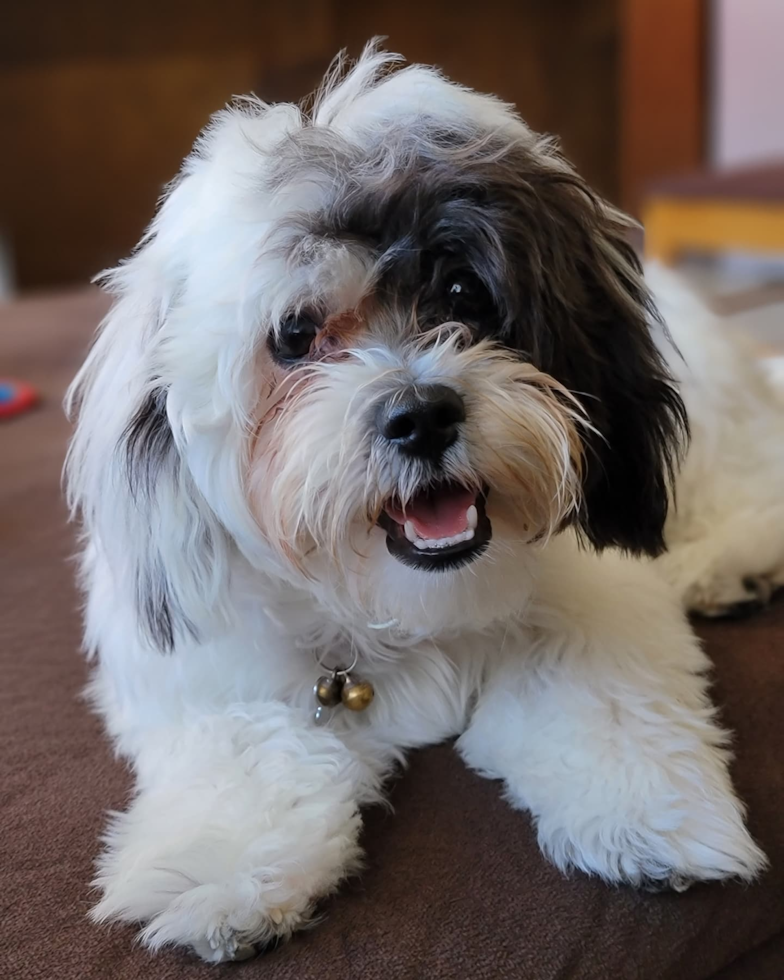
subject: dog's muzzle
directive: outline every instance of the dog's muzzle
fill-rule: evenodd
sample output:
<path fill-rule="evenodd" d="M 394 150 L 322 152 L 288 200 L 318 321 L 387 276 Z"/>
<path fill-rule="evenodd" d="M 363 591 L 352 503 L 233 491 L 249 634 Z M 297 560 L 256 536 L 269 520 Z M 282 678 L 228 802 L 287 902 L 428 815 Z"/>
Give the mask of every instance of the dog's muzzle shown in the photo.
<path fill-rule="evenodd" d="M 377 523 L 387 532 L 387 549 L 398 560 L 413 567 L 426 570 L 454 569 L 479 557 L 486 548 L 492 536 L 491 525 L 486 513 L 486 489 L 478 492 L 450 481 L 442 480 L 429 483 L 404 504 L 394 498 L 387 501 Z M 444 384 L 422 384 L 410 386 L 383 403 L 376 412 L 376 425 L 380 436 L 405 456 L 416 458 L 438 468 L 445 452 L 458 440 L 460 424 L 466 421 L 465 403 L 457 391 Z"/>

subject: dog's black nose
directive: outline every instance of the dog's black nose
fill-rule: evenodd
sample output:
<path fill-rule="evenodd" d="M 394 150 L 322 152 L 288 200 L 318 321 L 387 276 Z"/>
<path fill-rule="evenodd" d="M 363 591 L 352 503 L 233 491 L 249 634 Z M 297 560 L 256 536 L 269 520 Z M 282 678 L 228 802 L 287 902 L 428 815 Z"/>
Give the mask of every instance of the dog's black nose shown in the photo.
<path fill-rule="evenodd" d="M 465 421 L 466 415 L 463 399 L 453 388 L 440 384 L 420 384 L 411 386 L 393 396 L 379 407 L 377 418 L 377 424 L 380 434 L 391 443 L 408 455 L 438 460 L 442 455 L 457 439 L 459 423 Z"/>

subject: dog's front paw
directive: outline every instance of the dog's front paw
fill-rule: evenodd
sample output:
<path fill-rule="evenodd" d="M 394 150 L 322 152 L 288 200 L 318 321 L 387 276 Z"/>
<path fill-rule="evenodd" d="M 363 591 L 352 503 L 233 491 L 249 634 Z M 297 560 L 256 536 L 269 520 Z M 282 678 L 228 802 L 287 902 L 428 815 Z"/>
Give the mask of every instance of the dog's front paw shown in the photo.
<path fill-rule="evenodd" d="M 303 874 L 303 868 L 293 861 L 285 867 L 260 867 L 199 883 L 187 861 L 180 861 L 177 867 L 156 862 L 145 869 L 139 868 L 99 876 L 103 897 L 90 914 L 95 922 L 117 921 L 146 923 L 140 934 L 141 943 L 153 951 L 172 946 L 188 947 L 205 961 L 215 963 L 246 959 L 289 938 L 292 933 L 308 924 L 317 901 L 336 887 L 340 880 L 355 869 L 359 852 L 353 849 L 344 862 L 331 870 L 329 879 Z"/>
<path fill-rule="evenodd" d="M 353 793 L 361 769 L 335 736 L 319 729 L 300 728 L 299 714 L 275 705 L 265 707 L 264 721 L 254 722 L 226 716 L 183 731 L 166 756 L 162 751 L 144 771 L 145 784 L 126 813 L 115 815 L 108 829 L 95 883 L 103 894 L 91 917 L 98 922 L 119 921 L 142 924 L 141 941 L 152 950 L 170 946 L 189 947 L 205 960 L 215 962 L 248 958 L 254 951 L 283 940 L 309 922 L 316 904 L 359 868 L 361 856 L 358 840 L 362 820 Z"/>
<path fill-rule="evenodd" d="M 740 804 L 731 796 L 712 801 L 702 798 L 696 790 L 694 799 L 677 798 L 666 792 L 631 817 L 630 813 L 583 813 L 567 825 L 557 823 L 552 817 L 538 822 L 539 841 L 545 854 L 563 871 L 577 869 L 610 882 L 630 885 L 649 892 L 684 891 L 697 882 L 736 878 L 747 881 L 756 877 L 768 862 L 745 828 Z"/>
<path fill-rule="evenodd" d="M 303 886 L 297 888 L 293 881 L 270 875 L 268 871 L 238 872 L 217 882 L 198 884 L 189 882 L 188 871 L 158 866 L 137 877 L 103 878 L 104 896 L 90 914 L 96 922 L 115 920 L 147 922 L 140 934 L 141 943 L 153 951 L 172 945 L 189 948 L 205 961 L 213 963 L 247 959 L 289 937 L 309 921 L 317 897 Z"/>
<path fill-rule="evenodd" d="M 152 918 L 141 934 L 141 941 L 152 950 L 174 945 L 189 947 L 202 959 L 211 963 L 245 960 L 287 938 L 308 921 L 310 910 L 306 901 L 291 900 L 286 907 L 265 899 L 263 886 L 255 876 L 238 874 L 225 883 L 201 885 L 186 890 Z"/>
<path fill-rule="evenodd" d="M 293 932 L 307 925 L 318 901 L 335 890 L 343 879 L 357 870 L 361 858 L 357 840 L 361 818 L 352 803 L 339 809 L 289 808 L 253 820 L 253 827 L 226 824 L 219 835 L 204 828 L 187 838 L 181 830 L 177 846 L 160 820 L 154 825 L 139 819 L 149 801 L 141 797 L 129 813 L 117 816 L 108 836 L 109 846 L 101 859 L 96 883 L 103 895 L 91 914 L 95 922 L 119 921 L 143 924 L 139 940 L 151 950 L 174 946 L 190 948 L 205 961 L 216 963 L 249 958 L 259 951 L 289 938 Z"/>

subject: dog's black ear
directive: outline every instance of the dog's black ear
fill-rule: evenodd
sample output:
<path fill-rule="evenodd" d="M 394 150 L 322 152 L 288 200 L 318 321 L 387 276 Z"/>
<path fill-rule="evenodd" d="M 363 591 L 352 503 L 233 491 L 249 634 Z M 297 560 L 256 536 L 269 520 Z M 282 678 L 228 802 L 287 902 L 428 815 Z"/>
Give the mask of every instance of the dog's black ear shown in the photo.
<path fill-rule="evenodd" d="M 578 523 L 589 540 L 598 547 L 616 546 L 636 554 L 659 555 L 665 548 L 663 531 L 672 495 L 673 481 L 688 434 L 688 425 L 684 406 L 663 359 L 652 340 L 648 323 L 659 316 L 638 277 L 628 277 L 626 270 L 636 260 L 625 242 L 617 240 L 612 247 L 624 260 L 616 266 L 612 260 L 604 272 L 589 274 L 592 296 L 582 324 L 594 352 L 588 360 L 568 363 L 569 384 L 585 406 L 592 429 L 585 432 L 585 473 Z M 617 277 L 617 286 L 606 281 L 608 276 Z M 617 301 L 618 287 L 623 291 L 623 300 Z"/>
<path fill-rule="evenodd" d="M 664 548 L 663 531 L 669 505 L 674 473 L 689 435 L 684 405 L 652 334 L 654 329 L 666 338 L 666 330 L 645 283 L 635 244 L 636 223 L 598 198 L 557 154 L 529 161 L 518 195 L 521 205 L 515 221 L 518 227 L 516 265 L 520 272 L 512 344 L 533 358 L 536 364 L 570 388 L 583 405 L 591 428 L 584 429 L 585 463 L 582 500 L 575 520 L 584 535 L 596 548 L 617 547 L 636 554 L 658 555 Z"/>
<path fill-rule="evenodd" d="M 675 472 L 689 434 L 685 408 L 664 359 L 653 339 L 652 328 L 666 338 L 666 329 L 645 284 L 640 263 L 629 230 L 632 223 L 600 201 L 577 191 L 573 233 L 577 240 L 572 272 L 566 279 L 553 280 L 553 305 L 559 312 L 560 335 L 552 351 L 554 375 L 572 390 L 585 407 L 591 427 L 584 432 L 585 466 L 582 501 L 577 517 L 582 532 L 596 548 L 615 546 L 635 554 L 657 555 L 665 549 L 663 534 Z"/>

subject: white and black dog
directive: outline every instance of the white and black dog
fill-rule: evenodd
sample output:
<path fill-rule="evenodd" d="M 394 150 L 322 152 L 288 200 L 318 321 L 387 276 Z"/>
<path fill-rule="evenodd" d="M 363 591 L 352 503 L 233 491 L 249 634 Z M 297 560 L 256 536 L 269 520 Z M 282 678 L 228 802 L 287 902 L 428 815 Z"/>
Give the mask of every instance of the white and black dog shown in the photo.
<path fill-rule="evenodd" d="M 85 525 L 86 644 L 96 658 L 91 696 L 137 780 L 134 801 L 110 826 L 97 880 L 102 893 L 94 918 L 143 922 L 147 945 L 184 944 L 212 962 L 239 957 L 306 924 L 319 901 L 360 866 L 361 812 L 408 749 L 456 736 L 467 765 L 504 781 L 510 803 L 532 813 L 543 852 L 557 865 L 635 886 L 686 888 L 691 881 L 758 875 L 766 859 L 749 835 L 728 774 L 727 740 L 708 699 L 707 662 L 683 612 L 734 613 L 763 602 L 784 577 L 784 414 L 755 364 L 727 343 L 700 304 L 666 276 L 654 300 L 627 237 L 633 222 L 593 194 L 548 139 L 534 134 L 508 106 L 370 47 L 351 71 L 334 70 L 310 111 L 246 99 L 217 114 L 197 143 L 135 254 L 105 279 L 117 299 L 69 396 L 78 424 L 67 464 L 70 499 Z M 673 508 L 671 482 L 687 444 L 692 433 Z"/>

